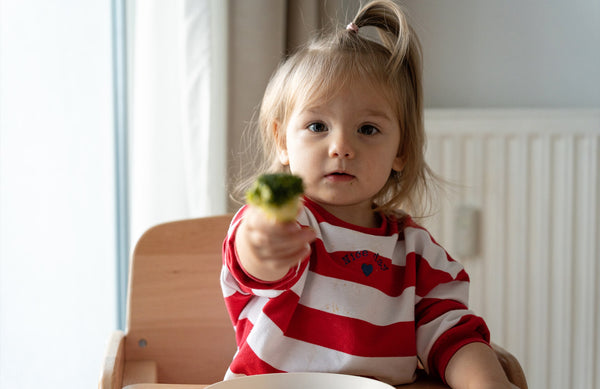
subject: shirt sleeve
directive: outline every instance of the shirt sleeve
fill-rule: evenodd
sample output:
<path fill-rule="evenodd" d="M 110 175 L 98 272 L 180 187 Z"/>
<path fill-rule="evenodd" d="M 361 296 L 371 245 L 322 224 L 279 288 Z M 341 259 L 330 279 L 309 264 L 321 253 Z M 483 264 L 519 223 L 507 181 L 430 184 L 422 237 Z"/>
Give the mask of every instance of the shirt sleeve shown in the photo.
<path fill-rule="evenodd" d="M 407 247 L 407 251 L 416 265 L 416 291 L 415 322 L 417 342 L 417 351 L 420 359 L 428 373 L 440 377 L 445 383 L 445 370 L 448 363 L 456 351 L 465 345 L 474 342 L 481 342 L 489 344 L 489 331 L 483 319 L 475 315 L 468 307 L 469 277 L 461 264 L 452 259 L 444 249 L 431 237 L 427 231 L 415 225 L 404 230 Z"/>

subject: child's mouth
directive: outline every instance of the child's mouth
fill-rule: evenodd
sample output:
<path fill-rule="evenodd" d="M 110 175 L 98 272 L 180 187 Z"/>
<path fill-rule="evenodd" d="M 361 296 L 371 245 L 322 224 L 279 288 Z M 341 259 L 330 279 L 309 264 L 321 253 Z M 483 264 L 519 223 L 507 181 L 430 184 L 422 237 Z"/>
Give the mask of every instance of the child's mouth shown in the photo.
<path fill-rule="evenodd" d="M 331 181 L 339 182 L 350 181 L 354 179 L 355 178 L 354 176 L 344 172 L 333 172 L 326 175 L 326 178 Z"/>

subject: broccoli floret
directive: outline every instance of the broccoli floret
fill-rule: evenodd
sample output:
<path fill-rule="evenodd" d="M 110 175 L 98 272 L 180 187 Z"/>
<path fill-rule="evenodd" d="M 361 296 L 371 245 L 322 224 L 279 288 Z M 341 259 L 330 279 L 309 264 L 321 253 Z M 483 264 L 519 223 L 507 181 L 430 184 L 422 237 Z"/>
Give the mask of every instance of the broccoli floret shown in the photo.
<path fill-rule="evenodd" d="M 266 174 L 259 176 L 246 194 L 246 199 L 249 204 L 259 207 L 270 217 L 278 221 L 290 221 L 295 219 L 297 215 L 300 203 L 299 199 L 304 189 L 301 177 L 283 173 L 276 173 L 274 174 Z"/>

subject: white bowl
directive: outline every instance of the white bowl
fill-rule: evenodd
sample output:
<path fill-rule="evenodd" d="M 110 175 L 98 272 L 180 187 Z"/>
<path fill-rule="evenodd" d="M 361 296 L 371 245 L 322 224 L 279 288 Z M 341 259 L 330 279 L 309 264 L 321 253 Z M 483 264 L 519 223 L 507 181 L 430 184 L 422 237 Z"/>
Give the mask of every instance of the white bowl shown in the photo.
<path fill-rule="evenodd" d="M 394 387 L 385 383 L 372 379 L 356 376 L 342 374 L 324 373 L 280 373 L 276 374 L 267 374 L 242 377 L 216 383 L 205 389 L 311 389 L 389 389 Z"/>

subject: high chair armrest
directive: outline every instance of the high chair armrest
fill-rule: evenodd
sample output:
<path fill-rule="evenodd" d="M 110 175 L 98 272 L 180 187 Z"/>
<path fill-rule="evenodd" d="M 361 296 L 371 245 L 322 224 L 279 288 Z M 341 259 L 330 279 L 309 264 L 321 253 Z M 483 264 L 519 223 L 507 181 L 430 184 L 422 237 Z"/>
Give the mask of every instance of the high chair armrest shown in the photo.
<path fill-rule="evenodd" d="M 503 348 L 496 344 L 492 343 L 491 345 L 494 350 L 499 361 L 503 368 L 503 369 L 509 380 L 512 383 L 521 389 L 528 389 L 526 378 L 521 366 L 519 362 L 516 357 Z"/>
<path fill-rule="evenodd" d="M 110 338 L 108 344 L 103 363 L 103 368 L 100 380 L 98 385 L 99 389 L 121 389 L 122 385 L 125 357 L 125 335 L 123 331 L 117 330 L 112 333 Z"/>

